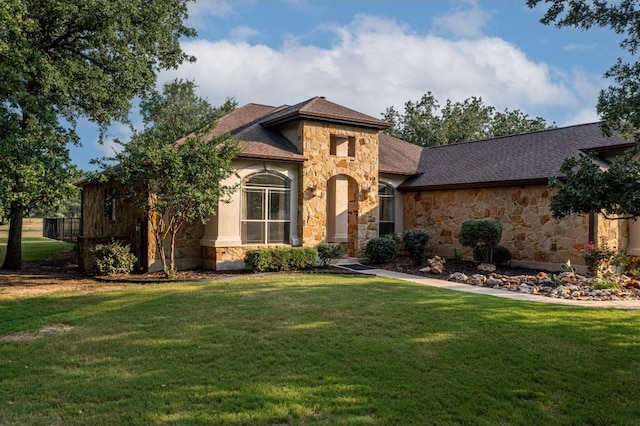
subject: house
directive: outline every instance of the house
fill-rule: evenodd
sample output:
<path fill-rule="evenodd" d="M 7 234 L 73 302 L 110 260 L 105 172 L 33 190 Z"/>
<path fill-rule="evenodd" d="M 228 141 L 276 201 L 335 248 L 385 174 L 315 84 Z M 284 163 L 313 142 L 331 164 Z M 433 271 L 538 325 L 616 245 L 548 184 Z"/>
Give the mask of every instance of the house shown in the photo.
<path fill-rule="evenodd" d="M 204 225 L 199 221 L 183 228 L 177 240 L 176 261 L 180 269 L 200 267 L 221 270 L 242 268 L 244 255 L 250 249 L 283 246 L 316 246 L 327 241 L 344 244 L 348 256 L 361 256 L 369 239 L 386 234 L 399 234 L 411 227 L 423 227 L 433 232 L 432 252 L 450 256 L 457 250 L 466 256 L 470 254 L 457 244 L 457 234 L 463 221 L 472 218 L 491 217 L 501 221 L 504 228 L 502 242 L 511 252 L 515 263 L 525 266 L 553 268 L 569 259 L 576 263 L 575 250 L 590 241 L 602 236 L 622 247 L 640 251 L 640 238 L 635 238 L 627 221 L 611 221 L 597 215 L 573 215 L 558 221 L 550 216 L 548 178 L 556 174 L 564 158 L 595 149 L 605 161 L 630 145 L 620 137 L 604 137 L 597 123 L 475 142 L 423 149 L 383 133 L 391 124 L 331 102 L 321 96 L 295 105 L 275 107 L 250 103 L 221 118 L 214 130 L 215 134 L 229 134 L 239 141 L 243 153 L 232 162 L 235 172 L 224 184 L 240 184 L 229 203 L 220 203 L 217 212 Z M 114 238 L 129 240 L 143 270 L 161 270 L 146 217 L 119 200 L 107 205 L 114 183 L 82 182 L 83 233 L 79 240 L 80 266 L 90 268 L 89 248 L 97 243 Z"/>

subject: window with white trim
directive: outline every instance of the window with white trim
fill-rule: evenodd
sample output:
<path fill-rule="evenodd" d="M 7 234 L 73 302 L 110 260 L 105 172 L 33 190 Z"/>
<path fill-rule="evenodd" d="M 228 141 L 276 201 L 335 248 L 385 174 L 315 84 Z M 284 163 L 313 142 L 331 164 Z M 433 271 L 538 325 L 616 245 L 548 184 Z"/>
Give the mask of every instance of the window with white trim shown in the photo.
<path fill-rule="evenodd" d="M 388 235 L 395 235 L 395 191 L 393 187 L 383 184 L 379 184 L 379 236 Z"/>
<path fill-rule="evenodd" d="M 291 200 L 290 181 L 273 173 L 260 173 L 249 176 L 245 179 L 242 186 L 242 203 L 241 236 L 242 244 L 290 244 L 290 206 Z"/>

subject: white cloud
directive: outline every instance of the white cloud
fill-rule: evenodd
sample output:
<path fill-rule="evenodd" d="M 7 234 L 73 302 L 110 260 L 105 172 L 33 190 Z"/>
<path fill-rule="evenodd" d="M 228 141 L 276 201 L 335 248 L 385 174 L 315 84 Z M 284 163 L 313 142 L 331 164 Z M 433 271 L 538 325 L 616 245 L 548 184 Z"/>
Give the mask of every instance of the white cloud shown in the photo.
<path fill-rule="evenodd" d="M 594 51 L 598 49 L 600 47 L 595 43 L 590 44 L 572 43 L 574 44 L 569 44 L 565 46 L 564 45 L 564 50 L 569 52 L 576 51 Z"/>
<path fill-rule="evenodd" d="M 438 16 L 432 20 L 436 29 L 446 34 L 451 34 L 455 36 L 468 37 L 474 37 L 482 34 L 482 30 L 485 25 L 490 19 L 490 15 L 481 9 L 478 5 L 476 0 L 467 0 L 460 3 L 460 5 L 453 11 L 444 15 Z"/>
<path fill-rule="evenodd" d="M 259 31 L 249 27 L 245 26 L 239 26 L 232 29 L 230 33 L 230 36 L 233 41 L 247 41 L 251 38 L 259 34 Z"/>
<path fill-rule="evenodd" d="M 207 18 L 212 17 L 222 17 L 227 15 L 232 12 L 232 7 L 227 0 L 200 0 L 188 3 L 188 13 L 189 17 L 185 25 L 200 29 L 204 28 L 208 25 Z"/>
<path fill-rule="evenodd" d="M 122 142 L 128 142 L 131 138 L 133 134 L 130 127 L 128 125 L 121 123 L 114 123 L 109 128 L 101 144 L 96 138 L 93 143 L 93 148 L 97 151 L 97 155 L 93 157 L 111 157 L 123 150 L 123 146 L 115 140 Z M 141 127 L 141 122 L 139 122 L 139 127 Z"/>
<path fill-rule="evenodd" d="M 434 35 L 418 35 L 399 22 L 360 14 L 348 25 L 332 28 L 337 40 L 329 49 L 303 44 L 291 37 L 279 48 L 239 41 L 212 41 L 202 39 L 184 42 L 183 49 L 198 58 L 196 63 L 182 65 L 179 69 L 163 73 L 160 80 L 165 81 L 175 77 L 194 79 L 202 94 L 215 104 L 221 104 L 227 96 L 235 96 L 240 105 L 251 102 L 275 105 L 296 103 L 317 95 L 325 96 L 330 100 L 377 117 L 389 106 L 402 107 L 406 101 L 418 99 L 429 90 L 442 102 L 463 100 L 471 96 L 481 96 L 485 102 L 501 109 L 541 110 L 548 106 L 577 108 L 581 102 L 566 77 L 549 68 L 546 64 L 532 61 L 518 47 L 499 38 L 482 37 L 454 40 Z"/>

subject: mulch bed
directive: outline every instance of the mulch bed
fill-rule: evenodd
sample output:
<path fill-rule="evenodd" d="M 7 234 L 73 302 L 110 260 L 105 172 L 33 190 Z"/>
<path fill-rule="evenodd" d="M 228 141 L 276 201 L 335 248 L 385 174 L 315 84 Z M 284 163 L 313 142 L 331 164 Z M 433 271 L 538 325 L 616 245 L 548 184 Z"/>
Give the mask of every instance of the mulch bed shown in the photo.
<path fill-rule="evenodd" d="M 477 264 L 473 261 L 453 260 L 448 260 L 444 266 L 442 274 L 436 274 L 429 272 L 425 272 L 419 271 L 427 265 L 425 264 L 416 267 L 411 259 L 406 258 L 396 260 L 396 261 L 373 266 L 383 269 L 395 271 L 419 276 L 446 280 L 451 273 L 460 272 L 470 276 L 471 275 L 480 273 L 477 268 Z M 523 268 L 513 267 L 509 265 L 498 265 L 495 273 L 508 276 L 531 275 L 535 275 L 542 271 Z"/>
<path fill-rule="evenodd" d="M 145 284 L 192 281 L 207 281 L 254 275 L 248 271 L 215 271 L 199 269 L 198 270 L 180 271 L 171 279 L 165 277 L 162 272 L 158 272 L 139 274 L 123 274 L 107 277 L 84 274 L 79 271 L 77 265 L 77 253 L 70 249 L 57 252 L 51 257 L 43 261 L 33 262 L 25 262 L 21 271 L 0 271 L 0 294 L 22 292 L 26 294 L 38 294 L 65 289 L 82 289 L 88 291 L 115 289 L 124 284 Z M 443 274 L 438 275 L 427 272 L 420 272 L 421 266 L 414 266 L 410 259 L 399 259 L 395 262 L 371 266 L 415 275 L 442 279 L 446 279 L 452 272 L 463 272 L 470 275 L 477 272 L 475 262 L 450 261 L 446 263 Z M 357 274 L 356 271 L 333 266 L 326 266 L 300 272 L 310 274 Z M 532 270 L 504 267 L 499 267 L 496 272 L 507 275 L 531 274 Z"/>

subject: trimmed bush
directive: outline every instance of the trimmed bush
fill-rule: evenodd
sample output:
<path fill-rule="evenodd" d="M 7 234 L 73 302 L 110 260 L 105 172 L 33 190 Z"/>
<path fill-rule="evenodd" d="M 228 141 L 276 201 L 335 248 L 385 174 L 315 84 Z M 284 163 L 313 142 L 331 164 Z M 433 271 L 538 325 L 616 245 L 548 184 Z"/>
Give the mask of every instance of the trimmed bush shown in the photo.
<path fill-rule="evenodd" d="M 511 254 L 509 250 L 505 247 L 501 245 L 499 245 L 493 248 L 493 253 L 492 258 L 494 263 L 498 265 L 506 264 L 511 261 Z"/>
<path fill-rule="evenodd" d="M 463 222 L 458 239 L 463 246 L 481 250 L 478 252 L 483 254 L 482 262 L 491 262 L 491 257 L 492 249 L 498 245 L 502 235 L 502 225 L 497 220 L 491 219 L 471 219 Z"/>
<path fill-rule="evenodd" d="M 91 249 L 91 254 L 95 256 L 94 265 L 99 275 L 105 275 L 109 276 L 121 273 L 128 274 L 132 272 L 137 258 L 130 252 L 130 245 L 115 241 L 109 244 L 98 244 Z"/>
<path fill-rule="evenodd" d="M 302 247 L 300 248 L 288 248 L 260 249 L 247 251 L 244 261 L 247 269 L 254 272 L 285 271 L 303 269 L 307 269 L 315 266 L 315 261 L 318 256 L 318 252 L 314 248 Z"/>
<path fill-rule="evenodd" d="M 508 263 L 511 259 L 511 255 L 509 250 L 505 247 L 500 245 L 496 245 L 493 249 L 492 253 L 488 253 L 488 248 L 481 246 L 476 246 L 473 250 L 473 257 L 476 262 L 483 262 L 487 259 L 491 259 L 492 264 L 500 265 Z"/>
<path fill-rule="evenodd" d="M 327 266 L 332 260 L 341 258 L 345 253 L 344 249 L 342 245 L 338 243 L 332 244 L 320 244 L 317 248 L 319 258 L 323 266 Z"/>
<path fill-rule="evenodd" d="M 402 240 L 406 248 L 416 265 L 421 265 L 424 259 L 426 250 L 429 245 L 432 234 L 419 228 L 403 231 Z"/>
<path fill-rule="evenodd" d="M 366 246 L 365 253 L 371 262 L 375 264 L 388 262 L 396 256 L 397 248 L 396 241 L 392 238 L 386 237 L 372 238 Z"/>

